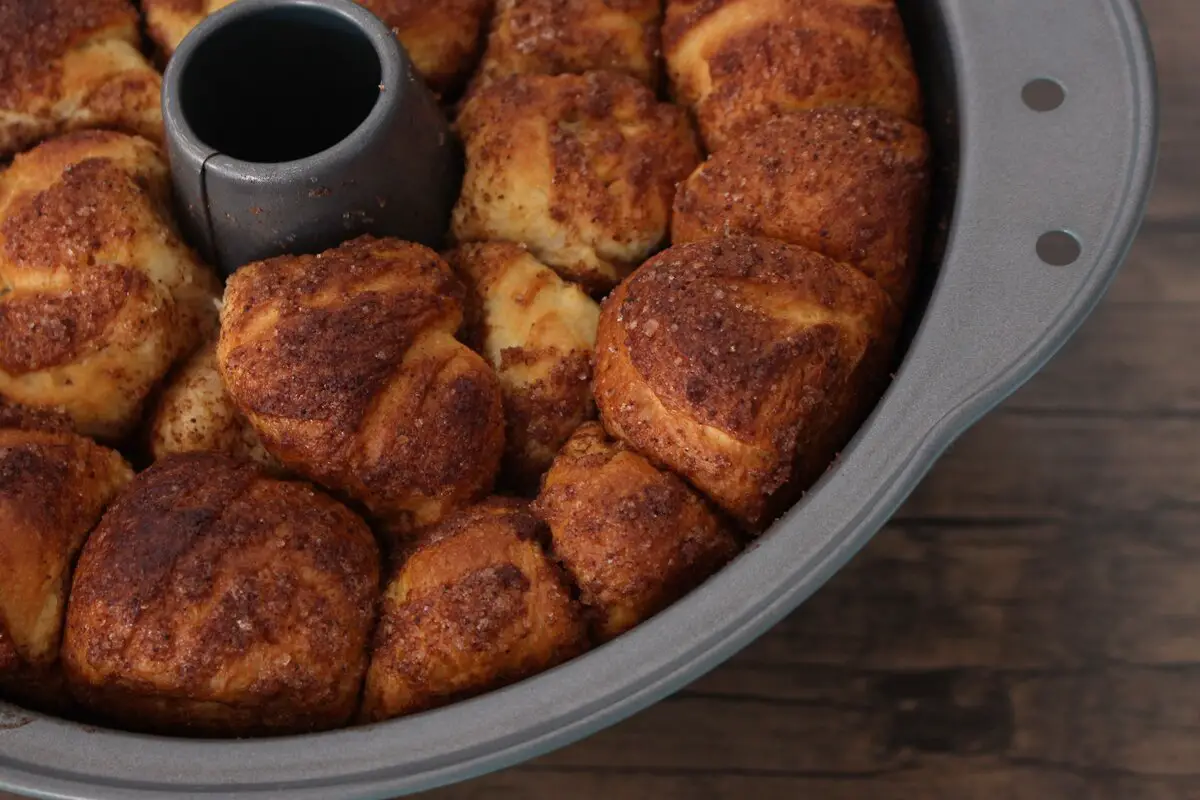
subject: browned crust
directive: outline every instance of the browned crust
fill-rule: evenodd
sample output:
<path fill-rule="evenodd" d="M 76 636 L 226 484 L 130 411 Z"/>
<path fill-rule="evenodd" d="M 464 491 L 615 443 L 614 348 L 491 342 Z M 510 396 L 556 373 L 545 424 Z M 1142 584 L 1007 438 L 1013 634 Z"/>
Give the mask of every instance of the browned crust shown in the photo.
<path fill-rule="evenodd" d="M 446 264 L 432 251 L 418 245 L 365 236 L 316 256 L 284 256 L 245 266 L 228 281 L 223 312 L 220 351 L 223 369 L 236 398 L 246 395 L 248 411 L 283 417 L 306 418 L 320 416 L 341 427 L 359 421 L 416 338 L 428 327 L 453 333 L 461 322 L 461 289 Z"/>
<path fill-rule="evenodd" d="M 148 36 L 157 45 L 163 56 L 170 57 L 188 33 L 208 15 L 232 3 L 234 0 L 141 0 L 141 7 L 144 17 Z"/>
<path fill-rule="evenodd" d="M 536 504 L 536 511 L 550 526 L 553 551 L 581 590 L 581 601 L 592 611 L 595 636 L 604 642 L 645 621 L 698 586 L 738 553 L 738 541 L 705 502 L 677 476 L 659 469 L 625 445 L 608 440 L 601 425 L 588 422 L 577 431 L 554 462 Z"/>
<path fill-rule="evenodd" d="M 193 452 L 218 452 L 232 457 L 257 462 L 273 473 L 283 473 L 283 466 L 266 451 L 254 429 L 239 411 L 223 385 L 216 356 L 216 340 L 212 339 L 202 346 L 169 377 L 149 421 L 149 435 L 151 455 L 156 460 L 175 454 Z"/>
<path fill-rule="evenodd" d="M 593 300 L 534 259 L 523 247 L 508 243 L 482 243 L 463 246 L 447 254 L 447 259 L 469 287 L 476 318 L 471 336 L 474 346 L 491 361 L 504 391 L 506 426 L 506 455 L 502 473 L 507 481 L 520 491 L 535 494 L 541 478 L 564 443 L 580 424 L 596 415 L 591 389 L 595 334 L 599 311 Z"/>
<path fill-rule="evenodd" d="M 144 14 L 149 15 L 152 9 L 163 9 L 182 14 L 192 14 L 211 13 L 214 7 L 220 7 L 221 3 L 229 3 L 234 0 L 141 0 L 141 7 Z"/>
<path fill-rule="evenodd" d="M 475 66 L 482 50 L 486 24 L 492 7 L 492 0 L 375 0 L 358 0 L 394 30 L 410 56 L 417 70 L 436 92 L 448 93 L 460 88 Z"/>
<path fill-rule="evenodd" d="M 231 4 L 235 0 L 140 0 L 140 5 L 149 37 L 165 56 L 170 56 L 189 32 L 207 16 Z"/>
<path fill-rule="evenodd" d="M 673 247 L 646 264 L 606 300 L 599 329 L 596 397 L 602 420 L 609 432 L 688 479 L 752 531 L 763 528 L 803 485 L 821 473 L 839 447 L 846 420 L 872 404 L 892 339 L 888 325 L 893 316 L 887 296 L 863 274 L 808 250 L 764 239 L 732 238 L 710 240 Z"/>
<path fill-rule="evenodd" d="M 699 149 L 684 110 L 658 101 L 652 92 L 633 78 L 615 73 L 594 72 L 583 75 L 522 75 L 501 79 L 470 97 L 457 122 L 465 142 L 467 167 L 462 193 L 454 213 L 452 232 L 457 242 L 508 241 L 525 244 L 535 256 L 567 278 L 596 291 L 607 291 L 665 241 L 676 186 L 699 164 Z"/>
<path fill-rule="evenodd" d="M 169 173 L 165 160 L 155 146 L 141 138 L 111 132 L 85 131 L 53 139 L 22 155 L 0 177 L 0 357 L 0 392 L 27 404 L 65 411 L 82 433 L 116 441 L 135 425 L 143 402 L 174 361 L 215 328 L 217 279 L 179 238 L 170 215 Z"/>
<path fill-rule="evenodd" d="M 545 531 L 522 502 L 494 499 L 461 511 L 423 537 L 387 590 L 368 677 L 362 717 L 366 721 L 377 721 L 432 708 L 503 686 L 544 671 L 582 652 L 587 646 L 586 625 L 561 576 L 538 543 Z"/>
<path fill-rule="evenodd" d="M 681 187 L 675 201 L 671 238 L 677 244 L 724 235 L 766 236 L 809 248 L 855 267 L 876 280 L 901 309 L 906 303 L 919 262 L 929 184 L 929 141 L 923 129 L 889 113 L 870 109 L 825 109 L 778 117 L 709 158 Z"/>
<path fill-rule="evenodd" d="M 106 239 L 132 235 L 127 208 L 146 202 L 147 193 L 144 185 L 139 185 L 136 176 L 111 160 L 100 157 L 87 157 L 66 166 L 59 179 L 18 206 L 3 220 L 2 233 L 5 239 L 5 255 L 16 264 L 49 268 L 55 265 L 77 263 Z"/>
<path fill-rule="evenodd" d="M 137 11 L 128 0 L 6 0 L 0 7 L 0 40 L 4 45 L 0 50 L 0 108 L 17 109 L 21 100 L 28 95 L 41 95 L 50 92 L 55 76 L 55 62 L 70 50 L 95 38 L 118 38 L 133 44 L 137 41 Z"/>
<path fill-rule="evenodd" d="M 505 407 L 508 433 L 510 440 L 508 470 L 505 474 L 510 476 L 517 486 L 525 491 L 536 490 L 538 482 L 573 429 L 585 421 L 594 417 L 596 412 L 591 390 L 592 366 L 592 352 L 574 351 L 565 354 L 553 349 L 538 351 L 525 348 L 513 348 L 505 352 L 501 370 L 515 366 L 528 366 L 551 358 L 556 362 L 547 378 L 529 386 L 524 386 L 505 393 Z"/>
<path fill-rule="evenodd" d="M 655 89 L 659 83 L 660 26 L 662 13 L 662 0 L 499 0 L 477 80 L 481 86 L 500 78 L 518 74 L 578 74 L 601 70 L 627 74 Z"/>
<path fill-rule="evenodd" d="M 922 116 L 920 89 L 904 27 L 894 0 L 669 0 L 663 32 L 664 48 L 674 95 L 695 109 L 708 150 L 718 151 L 764 122 L 785 113 L 829 106 L 872 107 L 887 110 L 918 123 Z"/>
<path fill-rule="evenodd" d="M 71 432 L 71 423 L 69 417 L 51 410 L 34 408 L 11 402 L 0 395 L 0 429 L 65 433 Z"/>
<path fill-rule="evenodd" d="M 0 159 L 55 134 L 86 127 L 110 128 L 161 139 L 160 77 L 140 55 L 137 11 L 128 0 L 7 0 L 0 4 Z"/>
<path fill-rule="evenodd" d="M 459 89 L 476 64 L 483 46 L 483 34 L 492 4 L 489 0 L 357 0 L 393 30 L 405 48 L 417 71 L 437 93 L 447 93 Z M 141 0 L 150 35 L 166 55 L 172 54 L 187 33 L 208 15 L 230 4 L 233 0 Z"/>
<path fill-rule="evenodd" d="M 346 508 L 307 485 L 269 480 L 253 465 L 214 454 L 193 454 L 168 458 L 143 473 L 107 513 L 81 554 L 71 597 L 63 655 L 69 686 L 76 699 L 88 709 L 129 729 L 177 734 L 237 736 L 304 732 L 339 727 L 350 720 L 356 709 L 380 584 L 379 553 L 369 528 Z"/>
<path fill-rule="evenodd" d="M 0 368 L 10 373 L 22 375 L 64 365 L 91 354 L 104 345 L 103 335 L 110 329 L 130 298 L 147 297 L 151 303 L 157 300 L 145 275 L 133 270 L 104 266 L 83 274 L 70 294 L 27 294 L 0 305 Z M 148 317 L 140 323 L 149 328 L 153 323 Z"/>
<path fill-rule="evenodd" d="M 58 655 L 72 566 L 85 539 L 111 501 L 133 477 L 132 470 L 118 454 L 70 432 L 64 420 L 42 412 L 24 409 L 0 401 L 0 694 L 27 704 L 57 710 L 53 701 L 61 686 L 58 668 Z"/>
<path fill-rule="evenodd" d="M 479 356 L 453 338 L 462 320 L 462 287 L 439 255 L 419 245 L 364 236 L 318 256 L 283 257 L 250 265 L 237 272 L 228 282 L 217 356 L 230 396 L 257 431 L 268 451 L 291 469 L 357 499 L 397 534 L 436 522 L 451 509 L 481 498 L 490 490 L 504 446 L 502 394 L 494 372 Z"/>
<path fill-rule="evenodd" d="M 463 245 L 446 252 L 444 256 L 447 262 L 464 283 L 469 297 L 468 305 L 475 309 L 476 318 L 481 316 L 489 294 L 502 283 L 514 264 L 530 256 L 528 249 L 521 245 L 509 242 L 478 242 Z M 518 302 L 522 305 L 530 305 L 536 300 L 540 283 L 538 287 L 531 287 L 535 290 L 522 295 Z M 486 332 L 476 329 L 472 334 L 477 337 L 483 336 Z M 484 324 L 481 318 L 477 318 L 474 325 Z"/>

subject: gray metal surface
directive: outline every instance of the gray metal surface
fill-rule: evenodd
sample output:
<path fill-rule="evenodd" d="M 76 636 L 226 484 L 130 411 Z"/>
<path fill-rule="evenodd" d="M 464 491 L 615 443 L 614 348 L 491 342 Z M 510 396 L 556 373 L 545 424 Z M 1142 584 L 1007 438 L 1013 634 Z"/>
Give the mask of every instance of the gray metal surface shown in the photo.
<path fill-rule="evenodd" d="M 230 273 L 250 262 L 283 254 L 317 253 L 364 233 L 395 237 L 441 247 L 460 182 L 460 157 L 445 117 L 391 30 L 373 14 L 350 0 L 242 0 L 206 18 L 184 40 L 169 62 L 163 81 L 164 123 L 173 181 L 185 232 L 209 262 Z M 279 138 L 301 138 L 320 123 L 321 110 L 304 107 L 312 89 L 301 75 L 287 75 L 296 85 L 260 76 L 254 65 L 271 58 L 270 38 L 262 33 L 284 23 L 341 51 L 330 62 L 345 63 L 363 51 L 378 58 L 378 74 L 366 85 L 340 86 L 333 80 L 324 89 L 349 95 L 364 89 L 369 93 L 366 118 L 349 120 L 347 135 L 326 148 L 297 157 L 249 161 L 247 156 L 218 149 L 222 142 L 205 140 L 198 132 L 224 114 L 250 130 L 279 128 Z M 284 106 L 274 112 L 244 107 L 204 86 L 206 66 L 214 66 L 237 84 L 258 81 Z M 278 46 L 276 55 L 282 60 L 312 60 L 307 51 Z M 295 112 L 293 124 L 269 126 L 257 113 L 277 116 Z"/>
<path fill-rule="evenodd" d="M 170 796 L 320 800 L 383 798 L 430 788 L 515 763 L 592 734 L 675 691 L 737 652 L 802 602 L 878 531 L 950 442 L 1036 372 L 1058 350 L 1097 303 L 1134 238 L 1151 182 L 1155 155 L 1156 102 L 1152 58 L 1137 8 L 1130 0 L 931 0 L 923 4 L 946 23 L 946 57 L 957 75 L 958 179 L 954 214 L 940 274 L 910 351 L 887 396 L 833 471 L 756 546 L 689 597 L 620 639 L 536 679 L 435 712 L 365 728 L 304 737 L 252 742 L 193 742 L 94 730 L 40 716 L 0 714 L 0 786 L 45 797 L 115 800 Z M 1081 244 L 1080 258 L 1068 266 L 1047 266 L 1036 255 L 1038 237 L 1056 229 L 1070 232 Z M 1036 78 L 1053 78 L 1065 87 L 1066 101 L 1054 111 L 1034 112 L 1021 100 L 1024 85 Z"/>

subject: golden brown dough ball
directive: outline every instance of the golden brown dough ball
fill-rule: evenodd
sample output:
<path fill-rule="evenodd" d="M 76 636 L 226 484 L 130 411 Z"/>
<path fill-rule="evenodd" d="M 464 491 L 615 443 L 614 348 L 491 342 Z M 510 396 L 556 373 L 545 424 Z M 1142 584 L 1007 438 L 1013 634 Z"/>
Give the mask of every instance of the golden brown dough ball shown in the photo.
<path fill-rule="evenodd" d="M 819 477 L 875 399 L 890 358 L 890 302 L 877 284 L 857 271 L 805 249 L 759 238 L 713 239 L 674 247 L 644 265 L 607 299 L 601 318 L 597 349 L 596 401 L 607 430 L 690 481 L 750 530 L 759 530 L 789 505 L 797 490 Z"/>
<path fill-rule="evenodd" d="M 64 665 L 71 694 L 88 710 L 128 729 L 183 735 L 245 736 L 300 733 L 338 727 L 350 722 L 357 706 L 380 587 L 380 553 L 366 524 L 343 506 L 306 484 L 270 480 L 254 465 L 215 454 L 193 454 L 170 457 L 141 474 L 109 510 L 84 547 L 73 583 L 63 648 Z"/>
<path fill-rule="evenodd" d="M 216 340 L 212 339 L 201 347 L 170 376 L 149 422 L 151 456 L 157 461 L 174 454 L 197 452 L 217 452 L 258 463 L 275 472 L 282 472 L 282 467 L 266 450 L 254 429 L 239 411 L 226 390 L 220 374 L 216 353 Z"/>
<path fill-rule="evenodd" d="M 416 69 L 436 92 L 452 91 L 469 74 L 479 55 L 484 25 L 491 7 L 491 0 L 356 0 L 393 29 L 407 51 Z M 167 55 L 173 53 L 185 36 L 208 15 L 231 4 L 234 0 L 141 0 L 150 35 Z"/>
<path fill-rule="evenodd" d="M 236 0 L 142 0 L 141 5 L 145 18 L 148 35 L 167 56 L 171 55 L 190 31 L 207 16 L 232 4 Z"/>
<path fill-rule="evenodd" d="M 59 708 L 63 701 L 58 659 L 72 566 L 86 538 L 110 502 L 133 477 L 131 469 L 119 455 L 71 432 L 69 421 L 0 402 L 0 695 L 38 707 Z"/>
<path fill-rule="evenodd" d="M 245 266 L 228 281 L 217 357 L 228 391 L 271 453 L 290 469 L 360 501 L 395 536 L 438 521 L 452 510 L 484 497 L 491 489 L 505 444 L 502 390 L 491 366 L 454 337 L 463 320 L 463 289 L 446 263 L 434 252 L 417 244 L 365 236 L 317 256 L 286 256 Z"/>
<path fill-rule="evenodd" d="M 462 193 L 453 216 L 453 234 L 459 242 L 498 240 L 524 243 L 535 256 L 564 276 L 597 291 L 611 288 L 666 240 L 675 188 L 699 163 L 699 151 L 684 110 L 657 102 L 652 92 L 633 78 L 620 74 L 595 72 L 584 75 L 525 75 L 499 80 L 470 98 L 457 123 L 465 140 L 467 167 Z"/>
<path fill-rule="evenodd" d="M 536 504 L 536 512 L 550 526 L 553 551 L 581 591 L 581 601 L 593 613 L 596 638 L 607 641 L 640 624 L 688 593 L 732 559 L 739 549 L 736 539 L 700 496 L 675 475 L 661 470 L 626 445 L 609 440 L 599 423 L 587 423 L 577 431 L 554 462 Z"/>
<path fill-rule="evenodd" d="M 366 684 L 362 718 L 371 723 L 440 706 L 513 683 L 562 663 L 585 650 L 587 628 L 565 582 L 538 542 L 545 530 L 520 501 L 493 499 L 459 512 L 423 537 L 387 588 Z"/>
<path fill-rule="evenodd" d="M 496 79 L 518 74 L 577 74 L 600 70 L 626 73 L 653 88 L 659 84 L 658 56 L 660 44 L 661 0 L 499 0 L 478 78 L 482 86 Z"/>
<path fill-rule="evenodd" d="M 663 35 L 668 71 L 676 99 L 694 108 L 708 150 L 717 152 L 763 122 L 785 113 L 830 106 L 871 107 L 890 111 L 917 123 L 921 117 L 920 89 L 903 23 L 893 0 L 668 0 Z"/>
<path fill-rule="evenodd" d="M 536 488 L 538 479 L 549 467 L 556 454 L 577 427 L 596 413 L 591 393 L 592 363 L 600 310 L 598 304 L 574 284 L 565 281 L 518 245 L 503 243 L 465 245 L 447 256 L 449 261 L 473 291 L 480 318 L 476 335 L 480 350 L 496 370 L 504 391 L 507 428 L 505 475 L 514 478 L 519 488 Z"/>
<path fill-rule="evenodd" d="M 918 266 L 929 180 L 929 143 L 923 129 L 889 113 L 870 109 L 825 109 L 778 117 L 719 151 L 691 175 L 676 196 L 671 239 L 677 244 L 724 235 L 764 236 L 807 247 L 860 270 L 877 281 L 898 306 L 904 306 Z"/>
<path fill-rule="evenodd" d="M 117 133 L 90 131 L 53 139 L 20 156 L 0 176 L 0 284 L 8 291 L 0 292 L 0 394 L 18 403 L 66 412 L 80 433 L 108 439 L 121 438 L 137 422 L 144 400 L 174 362 L 215 329 L 218 281 L 178 236 L 171 220 L 168 165 L 156 147 L 144 139 Z"/>
<path fill-rule="evenodd" d="M 0 160 L 53 135 L 84 128 L 110 128 L 161 140 L 163 123 L 160 103 L 161 77 L 140 53 L 139 21 L 135 7 L 127 0 L 6 0 L 0 3 Z"/>
<path fill-rule="evenodd" d="M 435 91 L 444 94 L 457 90 L 469 75 L 477 62 L 482 49 L 486 23 L 494 0 L 358 0 L 396 32 L 418 71 Z"/>

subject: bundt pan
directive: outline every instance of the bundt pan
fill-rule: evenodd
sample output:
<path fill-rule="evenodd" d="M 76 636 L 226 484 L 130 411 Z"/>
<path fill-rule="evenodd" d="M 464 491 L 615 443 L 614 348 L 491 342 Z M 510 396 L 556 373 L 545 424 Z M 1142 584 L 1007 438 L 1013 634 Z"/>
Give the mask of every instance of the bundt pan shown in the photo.
<path fill-rule="evenodd" d="M 286 798 L 290 800 L 393 797 L 480 775 L 574 742 L 657 701 L 721 663 L 789 613 L 834 573 L 880 528 L 955 437 L 1029 378 L 1067 340 L 1101 296 L 1134 238 L 1151 183 L 1155 152 L 1155 86 L 1151 54 L 1135 0 L 903 0 L 903 9 L 923 81 L 939 168 L 928 234 L 926 280 L 895 380 L 869 421 L 818 485 L 740 558 L 688 597 L 624 636 L 548 673 L 472 700 L 401 720 L 325 734 L 264 740 L 220 741 L 158 738 L 97 729 L 0 705 L 0 787 L 35 796 L 113 800 L 156 797 Z"/>

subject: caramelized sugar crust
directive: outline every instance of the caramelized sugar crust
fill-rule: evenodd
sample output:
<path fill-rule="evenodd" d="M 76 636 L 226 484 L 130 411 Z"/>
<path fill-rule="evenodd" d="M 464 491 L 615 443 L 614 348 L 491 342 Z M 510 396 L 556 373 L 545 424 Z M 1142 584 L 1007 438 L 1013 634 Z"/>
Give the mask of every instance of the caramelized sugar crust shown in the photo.
<path fill-rule="evenodd" d="M 387 588 L 366 686 L 362 719 L 371 723 L 444 705 L 524 679 L 578 655 L 587 648 L 587 626 L 560 573 L 539 544 L 545 530 L 522 501 L 494 498 L 459 512 L 422 537 Z"/>
<path fill-rule="evenodd" d="M 596 415 L 590 381 L 600 307 L 579 287 L 564 280 L 520 246 L 505 242 L 465 245 L 446 256 L 470 290 L 470 305 L 475 309 L 472 339 L 497 372 L 504 394 L 506 422 L 506 457 L 502 472 L 516 487 L 536 493 L 538 481 L 577 426 Z"/>
<path fill-rule="evenodd" d="M 23 408 L 0 400 L 0 696 L 52 712 L 63 709 L 63 690 L 58 658 L 72 569 L 84 541 L 114 498 L 133 478 L 133 472 L 119 454 L 73 433 L 68 419 L 42 411 Z"/>
<path fill-rule="evenodd" d="M 479 58 L 484 30 L 491 6 L 491 0 L 357 0 L 395 32 L 418 72 L 437 93 L 452 91 L 464 82 Z M 189 32 L 207 16 L 231 4 L 234 0 L 141 0 L 149 33 L 166 56 L 171 55 Z"/>
<path fill-rule="evenodd" d="M 368 526 L 346 508 L 308 485 L 267 479 L 257 466 L 212 453 L 169 457 L 140 475 L 108 512 L 82 551 L 74 581 L 62 654 L 68 682 L 73 696 L 94 714 L 129 729 L 176 735 L 239 736 L 301 733 L 344 726 L 356 712 L 380 586 L 380 554 Z"/>
<path fill-rule="evenodd" d="M 105 131 L 85 131 L 53 139 L 19 156 L 0 176 L 0 394 L 22 404 L 66 412 L 80 433 L 118 441 L 138 423 L 147 396 L 174 363 L 215 330 L 218 279 L 181 240 L 171 219 L 168 166 L 159 149 L 143 138 Z"/>
<path fill-rule="evenodd" d="M 607 291 L 666 241 L 675 188 L 698 164 L 701 156 L 685 110 L 658 101 L 652 92 L 637 80 L 617 73 L 594 72 L 583 75 L 520 75 L 500 80 L 470 97 L 457 122 L 466 146 L 467 169 L 462 194 L 454 212 L 452 233 L 459 242 L 506 241 L 524 244 L 537 258 L 567 278 L 598 292 Z"/>
<path fill-rule="evenodd" d="M 876 283 L 852 268 L 805 249 L 771 240 L 742 237 L 710 240 L 675 246 L 649 261 L 607 298 L 600 322 L 597 350 L 596 400 L 606 429 L 657 463 L 670 468 L 696 486 L 752 532 L 763 529 L 824 471 L 876 398 L 887 369 L 893 335 L 888 326 L 895 316 L 889 300 Z"/>
<path fill-rule="evenodd" d="M 485 85 L 497 79 L 518 74 L 578 74 L 601 70 L 627 74 L 655 89 L 659 83 L 659 57 L 662 0 L 498 0 L 486 51 L 476 79 L 476 84 Z"/>
<path fill-rule="evenodd" d="M 695 111 L 707 148 L 715 153 L 768 120 L 787 113 L 826 107 L 868 107 L 889 111 L 916 123 L 922 119 L 920 88 L 907 38 L 894 0 L 668 0 L 662 37 L 674 97 Z"/>
<path fill-rule="evenodd" d="M 598 422 L 581 426 L 556 459 L 536 504 L 536 512 L 549 524 L 553 551 L 580 590 L 582 603 L 590 610 L 595 638 L 605 642 L 645 621 L 695 588 L 727 563 L 740 549 L 727 525 L 692 488 L 674 474 L 658 468 L 625 444 L 609 439 Z"/>
<path fill-rule="evenodd" d="M 227 390 L 268 451 L 290 469 L 356 500 L 397 537 L 439 521 L 453 509 L 483 498 L 492 488 L 504 447 L 504 418 L 501 386 L 490 364 L 454 337 L 463 322 L 463 288 L 442 257 L 418 244 L 364 236 L 316 256 L 285 256 L 249 265 L 234 273 L 227 285 L 217 357 Z"/>
<path fill-rule="evenodd" d="M 712 156 L 682 185 L 675 201 L 671 238 L 678 244 L 719 236 L 742 235 L 768 237 L 803 246 L 854 267 L 876 280 L 900 308 L 905 306 L 919 263 L 930 177 L 928 135 L 919 127 L 890 113 L 871 109 L 832 108 L 786 115 L 773 119 Z"/>
<path fill-rule="evenodd" d="M 140 53 L 139 19 L 130 0 L 6 0 L 0 4 L 0 160 L 54 135 L 86 128 L 113 129 L 161 141 L 163 128 L 160 104 L 161 77 Z"/>

